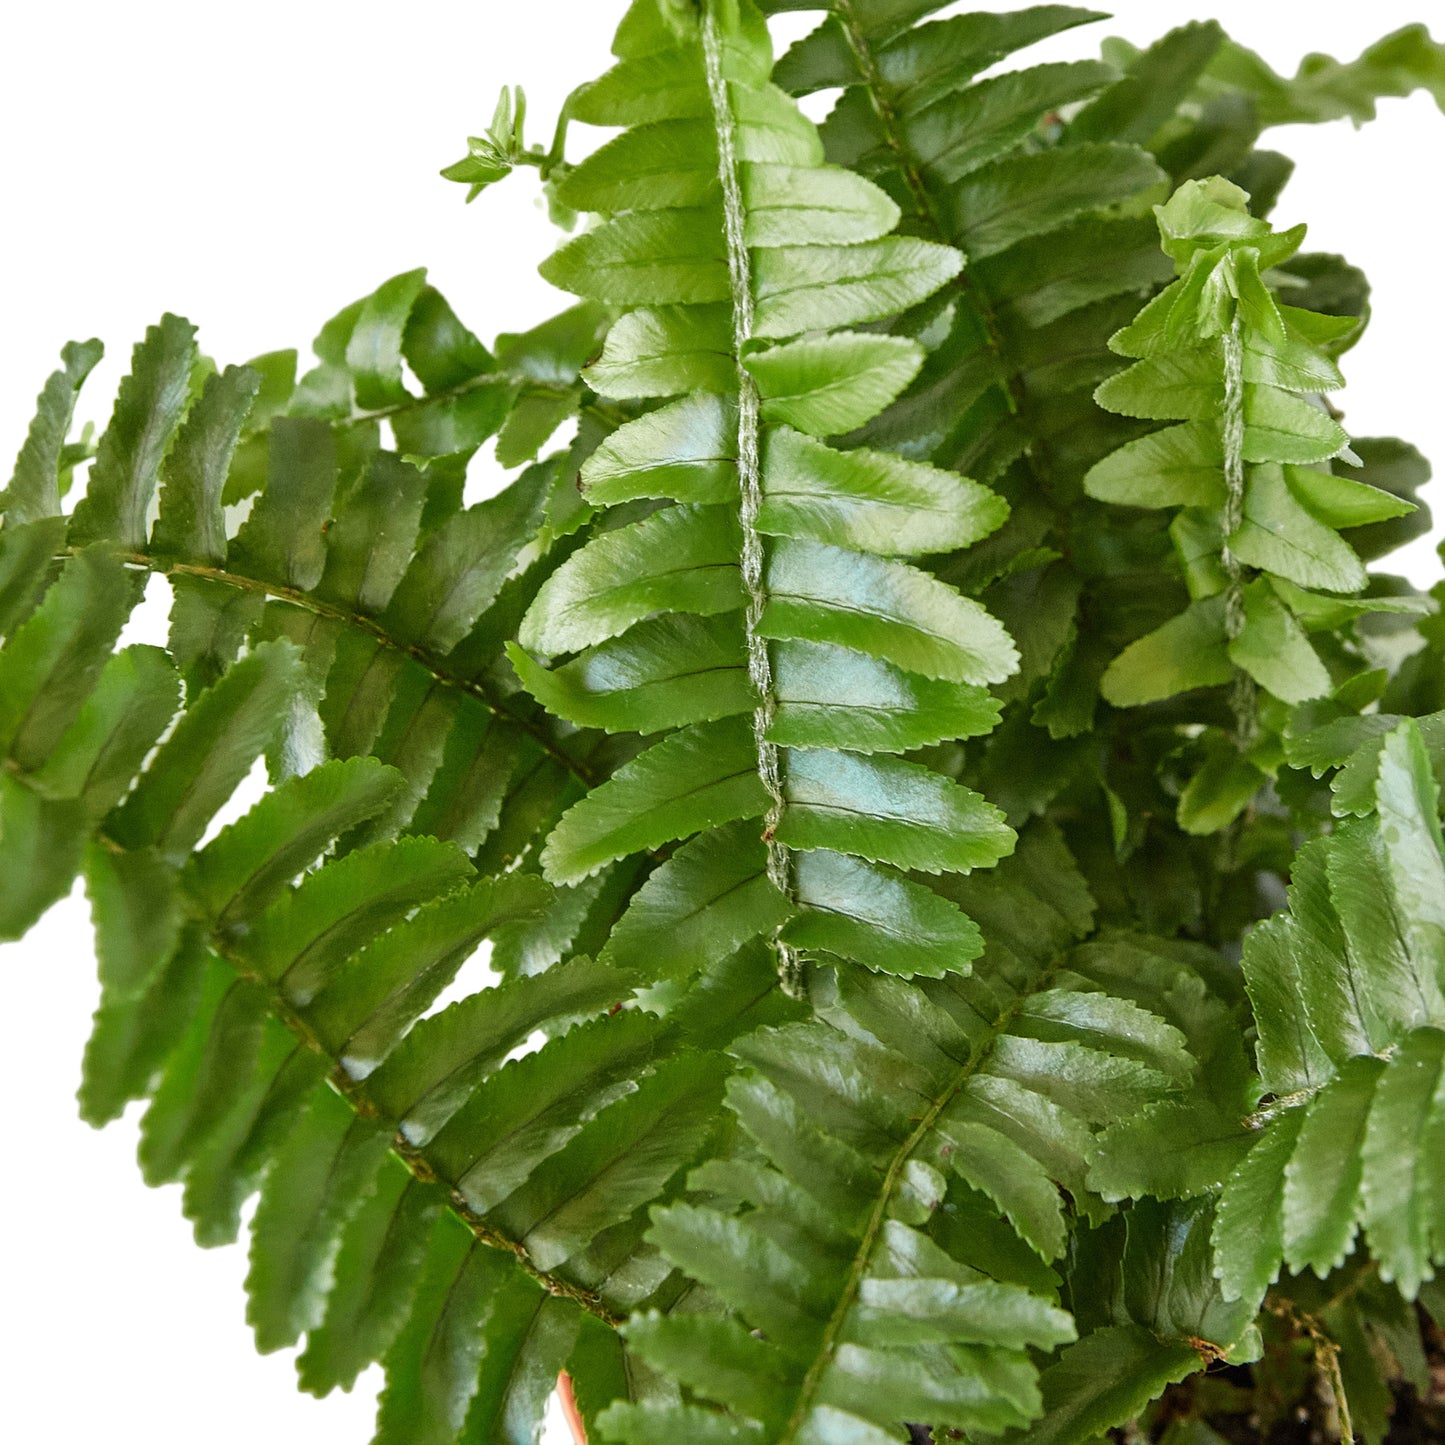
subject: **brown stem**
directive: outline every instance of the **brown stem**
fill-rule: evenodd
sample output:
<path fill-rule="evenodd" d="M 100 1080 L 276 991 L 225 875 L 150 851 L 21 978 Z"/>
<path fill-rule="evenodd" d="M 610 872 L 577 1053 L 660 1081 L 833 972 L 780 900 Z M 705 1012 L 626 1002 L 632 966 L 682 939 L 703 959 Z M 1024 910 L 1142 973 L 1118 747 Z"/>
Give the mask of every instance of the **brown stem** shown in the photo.
<path fill-rule="evenodd" d="M 576 1401 L 575 1394 L 570 1376 L 564 1369 L 558 1376 L 557 1389 L 565 1417 L 570 1428 L 576 1445 L 588 1445 L 585 1425 Z"/>

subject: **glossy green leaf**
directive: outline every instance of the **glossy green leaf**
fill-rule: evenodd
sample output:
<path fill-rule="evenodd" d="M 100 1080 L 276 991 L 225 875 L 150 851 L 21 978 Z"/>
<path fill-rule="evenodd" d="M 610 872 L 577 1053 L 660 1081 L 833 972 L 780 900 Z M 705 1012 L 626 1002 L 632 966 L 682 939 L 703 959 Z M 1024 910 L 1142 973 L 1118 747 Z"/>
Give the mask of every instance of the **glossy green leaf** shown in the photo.
<path fill-rule="evenodd" d="M 844 433 L 864 423 L 897 397 L 917 374 L 923 359 L 914 342 L 894 336 L 846 332 L 788 342 L 747 356 L 745 365 L 763 397 L 763 414 L 767 419 L 786 424 L 808 435 L 820 437 Z"/>
<path fill-rule="evenodd" d="M 827 849 L 926 872 L 963 872 L 992 864 L 1012 850 L 1015 837 L 999 812 L 976 794 L 926 768 L 900 760 L 820 750 L 788 750 L 785 763 L 784 796 L 786 801 L 776 834 L 779 840 L 796 849 Z"/>
<path fill-rule="evenodd" d="M 122 382 L 109 426 L 102 436 L 83 500 L 77 505 L 71 524 L 71 540 L 80 543 L 107 540 L 133 550 L 144 547 L 149 531 L 149 511 L 164 456 L 186 407 L 195 353 L 195 328 L 183 319 L 167 313 L 134 350 L 131 371 Z"/>
<path fill-rule="evenodd" d="M 743 603 L 738 564 L 739 545 L 736 521 L 725 508 L 684 505 L 665 510 L 631 526 L 601 535 L 563 564 L 544 586 L 523 624 L 519 640 L 524 648 L 551 655 L 575 651 L 620 635 L 635 623 L 663 609 L 706 616 L 738 609 Z"/>
<path fill-rule="evenodd" d="M 104 348 L 97 339 L 84 342 L 68 342 L 61 352 L 63 366 L 49 377 L 37 401 L 36 412 L 16 461 L 15 472 L 0 499 L 8 528 L 61 514 L 61 498 L 58 486 L 58 475 L 79 389 L 102 357 Z"/>
<path fill-rule="evenodd" d="M 802 910 L 787 926 L 785 937 L 800 949 L 841 955 L 876 971 L 910 977 L 938 977 L 951 972 L 965 972 L 982 949 L 977 926 L 952 903 L 899 874 L 841 854 L 817 851 L 800 854 L 794 861 L 794 888 Z"/>
<path fill-rule="evenodd" d="M 773 547 L 767 579 L 769 598 L 759 630 L 766 636 L 827 643 L 852 648 L 934 679 L 978 685 L 1002 681 L 1017 668 L 1017 653 L 1003 628 L 977 603 L 916 568 L 820 544 L 787 539 Z"/>
<path fill-rule="evenodd" d="M 615 859 L 739 819 L 759 816 L 767 809 L 767 795 L 757 771 L 757 756 L 750 718 L 693 725 L 670 736 L 624 766 L 611 779 L 573 806 L 553 831 L 541 856 L 548 878 L 555 883 L 578 882 Z"/>

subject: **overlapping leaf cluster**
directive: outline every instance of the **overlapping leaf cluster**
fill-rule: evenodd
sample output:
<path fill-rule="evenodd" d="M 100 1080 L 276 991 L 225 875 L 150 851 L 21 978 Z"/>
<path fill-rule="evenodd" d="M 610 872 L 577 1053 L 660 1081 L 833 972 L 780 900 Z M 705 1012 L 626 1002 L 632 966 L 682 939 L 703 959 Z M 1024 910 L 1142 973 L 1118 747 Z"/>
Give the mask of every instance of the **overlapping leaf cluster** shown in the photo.
<path fill-rule="evenodd" d="M 1388 1428 L 1390 1372 L 1426 1380 L 1413 1309 L 1445 1254 L 1442 1207 L 1445 653 L 1438 603 L 1365 567 L 1429 525 L 1413 496 L 1429 470 L 1403 443 L 1347 439 L 1327 400 L 1368 313 L 1363 277 L 1266 222 L 1290 164 L 1257 144 L 1269 124 L 1372 115 L 1376 96 L 1440 87 L 1440 49 L 1416 26 L 1343 65 L 1317 56 L 1286 80 L 1204 22 L 1094 60 L 997 69 L 1014 52 L 1099 17 L 1065 5 L 938 18 L 935 0 L 633 0 L 618 28 L 613 69 L 572 96 L 550 152 L 526 149 L 517 92 L 450 175 L 480 190 L 520 163 L 541 169 L 555 216 L 590 220 L 543 268 L 580 305 L 485 348 L 417 270 L 394 278 L 323 327 L 309 374 L 286 352 L 218 371 L 174 316 L 147 334 L 96 446 L 70 420 L 99 343 L 68 346 L 4 495 L 0 551 L 0 932 L 15 938 L 84 874 L 103 979 L 80 1105 L 97 1124 L 143 1098 L 142 1174 L 180 1183 L 200 1243 L 232 1241 L 254 1195 L 248 1312 L 263 1350 L 298 1344 L 302 1387 L 324 1393 L 383 1363 L 378 1439 L 392 1445 L 534 1440 L 559 1368 L 596 1439 L 871 1445 L 931 1429 L 979 1442 L 1090 1445 L 1124 1422 L 1174 1442 L 1205 1394 L 1157 1395 L 1219 1360 L 1253 1368 L 1259 1416 L 1305 1389 L 1279 1362 L 1312 1351 L 1339 1409 L 1374 1443 Z M 128 643 L 125 625 L 152 577 L 172 591 L 167 647 Z M 766 13 L 818 9 L 822 23 L 774 64 Z M 260 759 L 270 785 L 249 812 L 215 820 Z M 617 132 L 576 165 L 564 156 L 569 121 Z M 520 476 L 473 502 L 482 446 Z M 834 89 L 838 103 L 816 128 L 791 97 Z"/>

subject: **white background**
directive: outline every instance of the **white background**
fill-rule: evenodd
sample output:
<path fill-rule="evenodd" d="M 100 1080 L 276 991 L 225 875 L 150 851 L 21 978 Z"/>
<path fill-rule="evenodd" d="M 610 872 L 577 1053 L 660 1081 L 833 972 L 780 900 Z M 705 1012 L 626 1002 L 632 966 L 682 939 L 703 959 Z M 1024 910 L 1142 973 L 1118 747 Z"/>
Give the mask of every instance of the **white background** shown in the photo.
<path fill-rule="evenodd" d="M 166 308 L 199 322 L 203 347 L 226 363 L 289 344 L 304 348 L 322 320 L 390 275 L 421 264 L 483 339 L 535 323 L 566 303 L 534 274 L 554 238 L 527 173 L 465 208 L 462 190 L 435 175 L 487 121 L 502 83 L 524 82 L 534 115 L 530 139 L 545 141 L 564 93 L 604 67 L 620 0 L 410 0 L 252 0 L 244 6 L 158 0 L 77 0 L 5 7 L 0 23 L 0 139 L 7 193 L 0 389 L 0 458 L 19 449 L 34 396 L 65 340 L 99 334 L 111 352 L 82 400 L 81 415 L 102 421 L 131 343 Z M 86 910 L 77 893 L 19 945 L 0 949 L 5 1008 L 0 1084 L 7 1139 L 0 1165 L 3 1315 L 0 1319 L 0 1437 L 43 1443 L 107 1439 L 218 1445 L 360 1445 L 368 1439 L 375 1372 L 350 1395 L 316 1402 L 295 1392 L 289 1355 L 256 1357 L 243 1321 L 243 1248 L 201 1252 L 191 1243 L 174 1188 L 147 1192 L 134 1169 L 135 1113 L 99 1135 L 76 1119 L 72 1096 L 95 990 Z M 1356 435 L 1398 434 L 1445 459 L 1445 415 L 1435 337 L 1445 335 L 1445 287 L 1439 286 L 1439 165 L 1445 122 L 1425 96 L 1383 103 L 1381 119 L 1357 134 L 1346 125 L 1276 132 L 1271 142 L 1301 163 L 1276 220 L 1311 222 L 1311 247 L 1343 251 L 1372 276 L 1377 319 L 1349 361 L 1348 423 Z M 1348 6 L 1311 0 L 1123 0 L 1112 23 L 1053 41 L 1048 55 L 1086 55 L 1109 30 L 1144 43 L 1181 21 L 1212 14 L 1281 69 L 1312 48 L 1351 56 L 1384 32 L 1439 11 L 1436 0 L 1383 0 Z M 1416 544 L 1407 567 L 1419 582 L 1439 575 L 1427 546 Z M 791 37 L 809 22 L 784 16 Z"/>

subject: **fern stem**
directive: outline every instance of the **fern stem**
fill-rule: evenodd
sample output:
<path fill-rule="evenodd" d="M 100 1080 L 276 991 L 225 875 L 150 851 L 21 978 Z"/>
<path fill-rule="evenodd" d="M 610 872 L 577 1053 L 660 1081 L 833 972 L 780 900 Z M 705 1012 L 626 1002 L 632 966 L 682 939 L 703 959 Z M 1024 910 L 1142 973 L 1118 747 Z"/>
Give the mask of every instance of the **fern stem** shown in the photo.
<path fill-rule="evenodd" d="M 562 749 L 541 725 L 510 707 L 507 701 L 478 677 L 467 678 L 447 670 L 424 647 L 397 642 L 376 619 L 324 601 L 300 589 L 206 565 L 164 561 L 142 552 L 118 550 L 115 555 L 123 562 L 169 578 L 181 576 L 195 577 L 293 604 L 299 608 L 365 632 L 387 648 L 401 653 L 426 670 L 437 683 L 469 694 L 497 718 L 513 724 L 533 739 L 548 755 L 591 788 L 599 780 L 594 770 Z M 64 555 L 70 555 L 79 549 L 67 547 Z"/>
<path fill-rule="evenodd" d="M 762 502 L 759 392 L 742 359 L 753 337 L 754 309 L 750 254 L 745 237 L 745 211 L 738 170 L 732 110 L 722 67 L 722 46 L 714 0 L 709 0 L 702 17 L 701 33 L 718 153 L 732 303 L 734 351 L 738 383 L 740 516 L 742 534 L 741 575 L 747 599 L 745 618 L 748 673 L 760 701 L 752 716 L 758 771 L 770 800 L 763 831 L 769 880 L 786 897 L 793 898 L 788 850 L 774 838 L 784 807 L 779 751 L 768 736 L 777 708 L 769 645 L 758 629 L 767 600 L 764 545 L 757 523 Z M 773 941 L 782 986 L 792 996 L 802 996 L 801 963 L 795 951 L 778 936 Z"/>
<path fill-rule="evenodd" d="M 1243 359 L 1243 323 L 1237 309 L 1229 329 L 1223 337 L 1225 388 L 1222 431 L 1226 488 L 1226 500 L 1223 515 L 1224 544 L 1221 557 L 1229 580 L 1225 600 L 1225 631 L 1231 644 L 1240 637 L 1245 627 L 1244 570 L 1229 542 L 1242 526 L 1245 488 L 1244 438 L 1245 432 Z M 1231 688 L 1231 706 L 1235 720 L 1236 742 L 1241 752 L 1249 750 L 1257 735 L 1257 691 L 1255 681 L 1241 668 L 1235 666 Z"/>
<path fill-rule="evenodd" d="M 1065 952 L 1052 960 L 990 1025 L 988 1040 L 970 1056 L 944 1090 L 932 1101 L 912 1131 L 890 1160 L 880 1193 L 813 1359 L 799 1388 L 796 1404 L 776 1445 L 794 1445 L 805 1423 L 814 1399 L 820 1389 L 888 1217 L 892 1198 L 910 1158 L 933 1130 L 944 1110 L 953 1102 L 975 1074 L 990 1057 L 999 1039 L 1033 995 L 1050 987 L 1056 974 L 1064 967 L 1068 956 Z"/>

